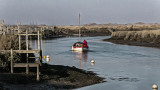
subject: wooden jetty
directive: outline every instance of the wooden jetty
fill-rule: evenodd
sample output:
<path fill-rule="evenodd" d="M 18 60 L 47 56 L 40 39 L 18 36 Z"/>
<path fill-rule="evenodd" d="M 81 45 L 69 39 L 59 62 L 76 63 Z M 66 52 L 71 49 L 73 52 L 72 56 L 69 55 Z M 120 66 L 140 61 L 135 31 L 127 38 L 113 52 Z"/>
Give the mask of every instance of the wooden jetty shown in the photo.
<path fill-rule="evenodd" d="M 29 35 L 28 30 L 26 30 L 26 33 L 20 33 L 18 30 L 18 34 L 14 34 L 19 36 L 19 50 L 11 50 L 13 49 L 9 50 L 0 50 L 0 52 L 10 52 L 11 54 L 11 65 L 10 63 L 11 67 L 11 73 L 14 73 L 14 68 L 18 68 L 25 67 L 26 69 L 26 74 L 29 74 L 29 67 L 36 67 L 37 69 L 37 80 L 39 81 L 40 79 L 39 74 L 40 76 L 39 68 L 42 64 L 42 33 L 41 35 L 39 30 L 37 33 L 38 34 L 30 34 Z M 38 40 L 38 49 L 34 50 L 29 50 L 28 36 L 32 36 L 31 35 L 37 36 Z M 26 56 L 27 62 L 25 63 L 14 63 L 13 54 L 14 52 L 22 54 L 20 53 L 26 53 L 26 54 L 27 58 Z M 26 50 L 21 50 L 21 37 L 24 36 L 25 36 L 26 46 Z M 30 58 L 38 58 L 38 61 L 33 63 L 29 63 L 28 60 Z M 33 53 L 36 54 L 37 52 L 38 56 L 39 57 L 29 57 L 29 53 Z"/>

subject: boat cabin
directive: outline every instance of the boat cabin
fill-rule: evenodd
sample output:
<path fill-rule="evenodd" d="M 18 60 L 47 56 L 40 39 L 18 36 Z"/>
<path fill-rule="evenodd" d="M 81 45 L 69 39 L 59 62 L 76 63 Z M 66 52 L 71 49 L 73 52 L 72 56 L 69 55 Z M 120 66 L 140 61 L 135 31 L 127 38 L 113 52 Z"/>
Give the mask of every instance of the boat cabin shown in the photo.
<path fill-rule="evenodd" d="M 74 43 L 73 47 L 83 47 L 83 42 L 77 42 L 75 43 Z"/>

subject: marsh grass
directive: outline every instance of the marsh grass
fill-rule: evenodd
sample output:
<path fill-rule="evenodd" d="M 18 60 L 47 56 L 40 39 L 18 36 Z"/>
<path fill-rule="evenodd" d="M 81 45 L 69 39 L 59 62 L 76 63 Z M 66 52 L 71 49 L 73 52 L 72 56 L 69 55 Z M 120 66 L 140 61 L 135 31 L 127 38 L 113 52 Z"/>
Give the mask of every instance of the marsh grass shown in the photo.
<path fill-rule="evenodd" d="M 135 31 L 117 31 L 112 33 L 111 38 L 114 39 L 128 40 L 133 41 L 145 42 L 154 43 L 160 43 L 160 39 L 159 41 L 160 37 L 160 29 L 158 30 L 149 30 Z"/>

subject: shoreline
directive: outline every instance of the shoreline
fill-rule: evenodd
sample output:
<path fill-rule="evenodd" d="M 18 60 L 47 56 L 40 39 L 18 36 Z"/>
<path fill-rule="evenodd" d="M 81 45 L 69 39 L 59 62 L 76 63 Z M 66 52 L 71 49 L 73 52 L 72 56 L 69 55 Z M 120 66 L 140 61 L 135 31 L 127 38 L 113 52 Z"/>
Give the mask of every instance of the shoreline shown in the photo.
<path fill-rule="evenodd" d="M 136 46 L 149 47 L 156 48 L 160 48 L 160 44 L 156 43 L 152 43 L 142 42 L 135 41 L 123 40 L 115 40 L 110 38 L 108 39 L 103 39 L 103 41 L 111 42 L 115 44 L 128 45 L 132 46 Z"/>
<path fill-rule="evenodd" d="M 41 79 L 40 81 L 36 81 L 36 73 L 34 72 L 34 68 L 30 71 L 29 75 L 26 75 L 24 69 L 23 71 L 19 70 L 14 73 L 15 74 L 7 73 L 0 73 L 0 90 L 20 90 L 25 87 L 25 89 L 32 89 L 36 90 L 43 89 L 74 89 L 82 87 L 96 84 L 106 82 L 103 80 L 105 79 L 96 75 L 98 74 L 96 74 L 91 71 L 87 71 L 80 69 L 77 68 L 73 66 L 73 67 L 59 65 L 55 65 L 43 64 L 43 66 L 41 68 L 41 72 L 40 79 Z M 22 72 L 20 73 L 15 73 L 17 72 Z"/>

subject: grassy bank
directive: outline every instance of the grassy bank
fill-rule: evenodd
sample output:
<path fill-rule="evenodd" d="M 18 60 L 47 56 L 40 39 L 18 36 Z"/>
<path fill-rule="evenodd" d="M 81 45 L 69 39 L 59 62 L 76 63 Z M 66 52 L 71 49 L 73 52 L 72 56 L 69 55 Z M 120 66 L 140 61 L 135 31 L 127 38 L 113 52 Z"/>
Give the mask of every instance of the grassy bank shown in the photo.
<path fill-rule="evenodd" d="M 23 72 L 25 72 L 26 71 L 22 69 L 20 70 L 16 70 L 21 74 L 16 74 L 0 73 L 0 89 L 8 89 L 13 90 L 11 89 L 20 90 L 24 85 L 25 89 L 32 89 L 36 90 L 43 89 L 70 89 L 77 88 L 85 86 L 92 85 L 98 83 L 102 83 L 104 79 L 100 77 L 98 77 L 95 73 L 88 71 L 83 70 L 75 68 L 75 67 L 64 66 L 58 65 L 53 65 L 43 64 L 43 65 L 41 68 L 41 73 L 40 77 L 41 79 L 38 83 L 36 80 L 36 73 L 34 73 L 35 69 L 31 69 L 31 71 L 29 75 L 27 75 L 24 73 Z"/>
<path fill-rule="evenodd" d="M 108 41 L 119 44 L 126 44 L 130 45 L 143 46 L 154 47 L 158 47 L 159 49 L 160 45 L 160 30 L 144 30 L 140 31 L 119 31 L 113 32 L 110 39 L 106 39 L 103 41 Z"/>
<path fill-rule="evenodd" d="M 81 34 L 85 36 L 102 36 L 111 35 L 112 32 L 119 31 L 135 31 L 150 30 L 155 30 L 160 29 L 160 24 L 152 23 L 154 24 L 147 24 L 139 22 L 140 23 L 130 24 L 114 24 L 110 23 L 106 24 L 97 24 L 95 23 L 83 25 L 80 27 L 81 29 Z M 69 25 L 71 26 L 56 26 L 57 31 L 59 31 L 65 34 L 65 35 L 69 35 L 78 34 L 79 29 L 79 26 Z"/>

